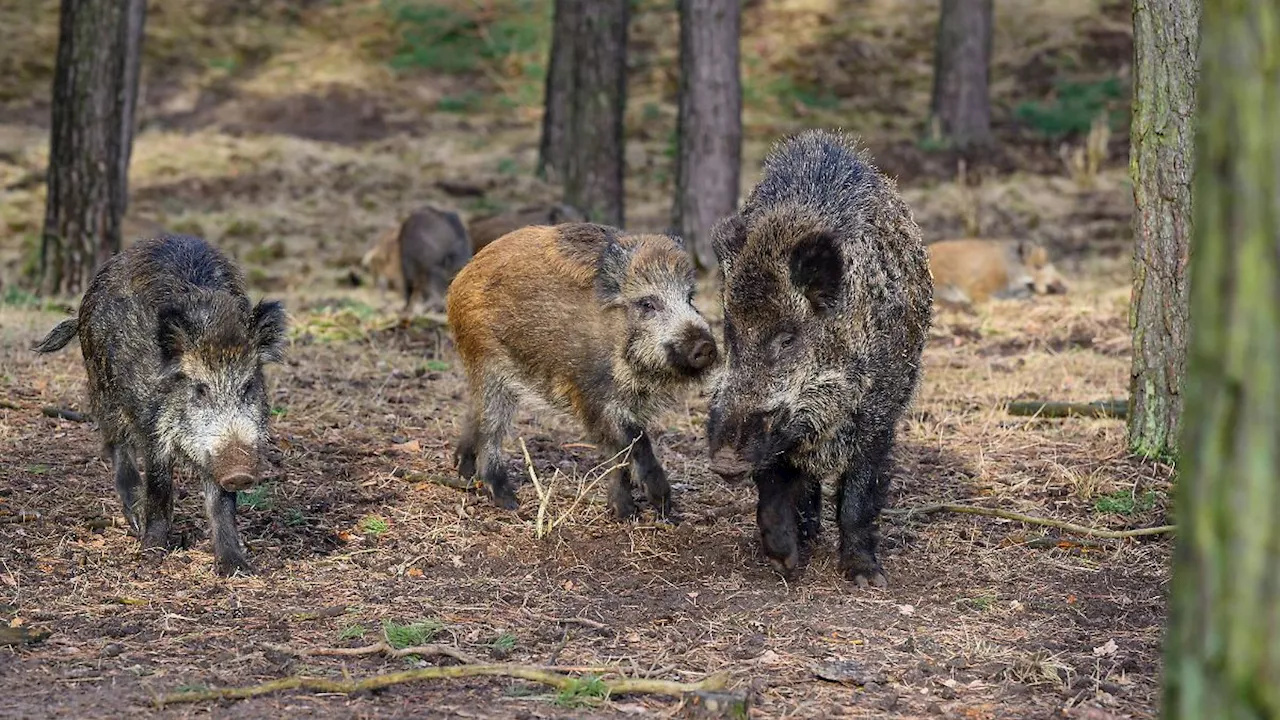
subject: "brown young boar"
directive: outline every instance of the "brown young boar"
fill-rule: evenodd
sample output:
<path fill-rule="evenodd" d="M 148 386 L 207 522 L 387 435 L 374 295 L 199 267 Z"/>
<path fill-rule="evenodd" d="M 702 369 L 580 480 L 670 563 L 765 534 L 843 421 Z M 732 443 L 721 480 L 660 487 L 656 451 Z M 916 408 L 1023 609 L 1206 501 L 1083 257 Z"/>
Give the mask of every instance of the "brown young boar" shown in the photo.
<path fill-rule="evenodd" d="M 478 252 L 494 240 L 510 232 L 524 227 L 542 225 L 552 226 L 564 223 L 587 221 L 585 214 L 571 206 L 561 202 L 548 205 L 529 205 L 508 212 L 473 219 L 468 226 L 474 252 Z"/>
<path fill-rule="evenodd" d="M 618 518 L 631 518 L 638 510 L 632 495 L 632 477 L 641 484 L 656 513 L 665 516 L 672 510 L 667 477 L 653 450 L 648 428 L 661 412 L 671 406 L 681 391 L 697 383 L 717 361 L 717 348 L 706 321 L 694 306 L 694 265 L 679 239 L 663 235 L 628 235 L 617 229 L 596 224 L 574 223 L 556 227 L 534 226 L 508 233 L 482 250 L 455 278 L 448 295 L 448 320 L 469 381 L 470 411 L 454 456 L 461 476 L 471 478 L 478 472 L 497 505 L 513 510 L 518 503 L 501 453 L 520 396 L 533 396 L 574 415 L 608 457 L 630 448 L 629 467 L 614 471 L 608 503 Z"/>
<path fill-rule="evenodd" d="M 936 299 L 944 303 L 963 306 L 984 302 L 991 298 L 1025 298 L 1035 294 L 1059 294 L 1067 292 L 1067 284 L 1051 262 L 1045 247 L 1026 241 L 971 239 L 952 239 L 930 244 L 928 249 Z"/>
<path fill-rule="evenodd" d="M 378 236 L 361 259 L 361 267 L 371 274 L 377 288 L 399 291 L 403 288 L 403 276 L 401 268 L 399 238 L 399 226 L 388 229 Z"/>
<path fill-rule="evenodd" d="M 718 223 L 711 236 L 721 270 L 726 368 L 714 386 L 709 406 L 708 432 L 714 472 L 730 477 L 750 474 L 758 490 L 757 520 L 764 553 L 785 576 L 798 572 L 821 528 L 822 481 L 837 479 L 840 570 L 860 585 L 885 582 L 877 553 L 876 521 L 887 494 L 896 424 L 919 382 L 922 352 L 931 320 L 931 289 L 928 261 L 920 231 L 892 182 L 869 164 L 850 137 L 826 131 L 807 131 L 777 145 L 766 159 L 762 178 L 739 211 Z"/>

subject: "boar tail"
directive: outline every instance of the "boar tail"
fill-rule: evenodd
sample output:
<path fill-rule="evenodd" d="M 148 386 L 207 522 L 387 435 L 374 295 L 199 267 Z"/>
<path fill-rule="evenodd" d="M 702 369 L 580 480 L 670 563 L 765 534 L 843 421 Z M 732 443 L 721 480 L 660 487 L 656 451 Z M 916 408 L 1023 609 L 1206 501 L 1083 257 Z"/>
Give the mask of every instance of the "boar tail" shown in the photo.
<path fill-rule="evenodd" d="M 50 353 L 64 348 L 78 332 L 78 317 L 71 317 L 59 323 L 40 341 L 32 346 L 32 350 L 39 353 Z"/>

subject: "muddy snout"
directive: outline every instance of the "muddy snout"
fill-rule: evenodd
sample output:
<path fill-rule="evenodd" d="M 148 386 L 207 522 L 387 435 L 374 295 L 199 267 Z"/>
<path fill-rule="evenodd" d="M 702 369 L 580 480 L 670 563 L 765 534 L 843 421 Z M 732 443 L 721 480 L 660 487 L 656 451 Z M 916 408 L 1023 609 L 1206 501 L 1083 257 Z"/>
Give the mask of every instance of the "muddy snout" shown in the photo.
<path fill-rule="evenodd" d="M 715 474 L 732 483 L 740 482 L 751 470 L 751 464 L 742 458 L 734 448 L 725 447 L 718 450 L 712 455 L 710 468 Z"/>
<path fill-rule="evenodd" d="M 718 352 L 714 339 L 707 328 L 689 324 L 684 330 L 678 340 L 668 345 L 668 359 L 672 366 L 687 374 L 694 375 L 699 374 L 713 365 L 718 358 Z"/>
<path fill-rule="evenodd" d="M 258 454 L 255 448 L 242 444 L 232 444 L 215 453 L 212 458 L 210 470 L 215 482 L 225 490 L 231 492 L 245 490 L 253 486 L 258 478 Z"/>

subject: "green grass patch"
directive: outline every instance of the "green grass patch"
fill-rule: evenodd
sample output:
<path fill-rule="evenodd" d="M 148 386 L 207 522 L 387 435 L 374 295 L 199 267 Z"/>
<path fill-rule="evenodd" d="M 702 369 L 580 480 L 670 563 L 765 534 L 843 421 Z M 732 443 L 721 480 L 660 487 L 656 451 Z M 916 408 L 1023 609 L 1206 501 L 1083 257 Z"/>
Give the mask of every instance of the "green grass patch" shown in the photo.
<path fill-rule="evenodd" d="M 237 504 L 241 507 L 262 511 L 270 509 L 273 505 L 271 483 L 263 483 L 247 490 L 237 492 Z"/>
<path fill-rule="evenodd" d="M 997 599 L 994 594 L 984 594 L 973 597 L 963 598 L 956 599 L 956 602 L 964 607 L 979 611 L 987 611 L 993 607 Z"/>
<path fill-rule="evenodd" d="M 480 109 L 486 97 L 482 92 L 471 90 L 458 95 L 441 97 L 437 102 L 436 109 L 442 112 L 457 113 L 473 112 Z"/>
<path fill-rule="evenodd" d="M 389 63 L 394 69 L 404 71 L 424 70 L 456 74 L 474 72 L 483 64 L 497 64 L 511 56 L 539 53 L 549 44 L 551 3 L 546 0 L 510 0 L 498 3 L 476 4 L 472 7 L 431 0 L 385 0 L 382 6 L 391 19 L 399 40 L 397 48 Z"/>
<path fill-rule="evenodd" d="M 597 705 L 602 699 L 607 697 L 608 687 L 600 677 L 593 675 L 586 675 L 581 678 L 574 679 L 564 688 L 557 693 L 555 701 L 560 707 L 575 708 Z"/>
<path fill-rule="evenodd" d="M 443 629 L 443 624 L 433 620 L 425 620 L 406 624 L 402 624 L 390 621 L 384 621 L 382 627 L 384 635 L 388 644 L 397 649 L 421 645 L 431 642 Z"/>
<path fill-rule="evenodd" d="M 300 527 L 308 524 L 308 520 L 304 513 L 298 508 L 294 507 L 287 510 L 284 517 L 284 522 L 287 527 Z"/>
<path fill-rule="evenodd" d="M 338 640 L 343 641 L 362 638 L 366 635 L 367 631 L 365 627 L 359 624 L 354 624 L 344 628 L 338 635 Z"/>
<path fill-rule="evenodd" d="M 1137 497 L 1132 492 L 1122 491 L 1100 496 L 1095 499 L 1095 508 L 1099 513 L 1110 514 L 1131 515 L 1146 512 L 1154 508 L 1160 499 L 1160 492 L 1150 490 Z"/>
<path fill-rule="evenodd" d="M 1026 102 L 1016 107 L 1014 114 L 1017 119 L 1042 136 L 1057 139 L 1070 135 L 1087 134 L 1095 117 L 1105 112 L 1112 127 L 1117 125 L 1123 111 L 1123 106 L 1128 100 L 1121 82 L 1116 76 L 1095 82 L 1085 82 L 1059 81 L 1056 85 L 1054 99 L 1044 103 Z"/>
<path fill-rule="evenodd" d="M 373 515 L 369 515 L 360 519 L 358 523 L 358 527 L 363 533 L 379 536 L 387 532 L 390 528 L 388 521 L 380 516 Z"/>
<path fill-rule="evenodd" d="M 444 372 L 449 371 L 451 367 L 450 364 L 444 361 L 436 359 L 426 360 L 423 366 L 427 372 Z"/>
<path fill-rule="evenodd" d="M 517 643 L 517 637 L 511 633 L 507 632 L 501 634 L 491 643 L 491 647 L 499 653 L 505 655 L 510 653 L 515 647 Z"/>

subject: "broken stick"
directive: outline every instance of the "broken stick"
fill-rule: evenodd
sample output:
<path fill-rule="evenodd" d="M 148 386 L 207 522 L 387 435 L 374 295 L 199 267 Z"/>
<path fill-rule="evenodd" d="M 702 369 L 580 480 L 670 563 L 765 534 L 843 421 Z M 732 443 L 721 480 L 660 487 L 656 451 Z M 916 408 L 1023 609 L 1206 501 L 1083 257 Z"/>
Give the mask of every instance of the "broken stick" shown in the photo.
<path fill-rule="evenodd" d="M 1126 400 L 1106 400 L 1093 402 L 1012 401 L 1008 403 L 1007 410 L 1009 414 L 1017 416 L 1030 416 L 1046 418 L 1080 417 L 1101 418 L 1127 418 L 1128 404 Z"/>
<path fill-rule="evenodd" d="M 883 514 L 910 517 L 917 514 L 926 514 L 938 512 L 949 512 L 992 517 L 1016 521 L 1044 527 L 1049 527 L 1085 536 L 1109 539 L 1120 539 L 1173 533 L 1176 529 L 1176 525 L 1167 525 L 1126 530 L 1112 530 L 1090 527 L 1053 519 L 1036 517 L 1010 511 L 959 504 L 938 503 L 911 508 L 882 510 Z"/>

